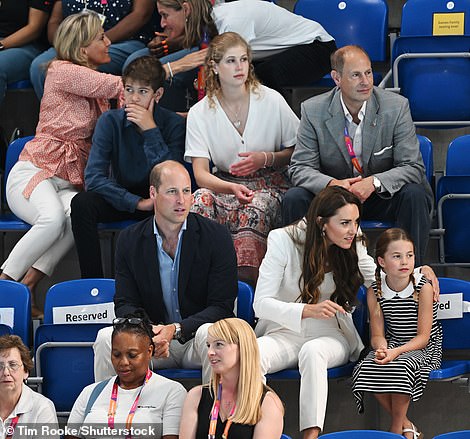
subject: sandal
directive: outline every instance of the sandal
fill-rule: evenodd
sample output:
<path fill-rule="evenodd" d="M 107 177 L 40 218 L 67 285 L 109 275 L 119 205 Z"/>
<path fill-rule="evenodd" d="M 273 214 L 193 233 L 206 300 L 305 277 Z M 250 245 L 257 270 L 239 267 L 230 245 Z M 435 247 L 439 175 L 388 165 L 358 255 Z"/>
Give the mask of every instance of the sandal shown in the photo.
<path fill-rule="evenodd" d="M 413 434 L 413 438 L 411 439 L 424 439 L 424 437 L 423 433 L 418 431 L 417 427 L 412 423 L 411 424 L 411 428 L 404 428 L 402 431 L 403 434 L 407 433 L 411 433 Z"/>

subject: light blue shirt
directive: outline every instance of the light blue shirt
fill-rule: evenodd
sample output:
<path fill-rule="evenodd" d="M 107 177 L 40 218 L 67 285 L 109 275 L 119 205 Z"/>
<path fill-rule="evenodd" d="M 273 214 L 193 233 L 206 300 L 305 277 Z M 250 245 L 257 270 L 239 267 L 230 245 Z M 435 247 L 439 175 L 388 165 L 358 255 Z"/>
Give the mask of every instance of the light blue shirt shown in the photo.
<path fill-rule="evenodd" d="M 154 221 L 153 224 L 157 245 L 157 253 L 161 285 L 166 312 L 166 319 L 165 324 L 176 323 L 182 321 L 178 297 L 179 262 L 180 258 L 182 238 L 183 233 L 186 229 L 187 225 L 186 219 L 178 235 L 178 242 L 174 260 L 167 254 L 163 248 L 163 240 Z"/>

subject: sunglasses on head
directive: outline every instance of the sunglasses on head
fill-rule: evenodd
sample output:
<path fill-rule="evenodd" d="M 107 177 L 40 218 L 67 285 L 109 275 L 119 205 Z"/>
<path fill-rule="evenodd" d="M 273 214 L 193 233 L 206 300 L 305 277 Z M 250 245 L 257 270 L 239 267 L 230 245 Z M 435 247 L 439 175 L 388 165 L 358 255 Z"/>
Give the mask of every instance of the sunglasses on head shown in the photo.
<path fill-rule="evenodd" d="M 133 325 L 141 325 L 144 319 L 143 318 L 133 317 L 129 318 L 123 317 L 120 317 L 113 319 L 113 326 L 121 325 L 127 323 Z"/>

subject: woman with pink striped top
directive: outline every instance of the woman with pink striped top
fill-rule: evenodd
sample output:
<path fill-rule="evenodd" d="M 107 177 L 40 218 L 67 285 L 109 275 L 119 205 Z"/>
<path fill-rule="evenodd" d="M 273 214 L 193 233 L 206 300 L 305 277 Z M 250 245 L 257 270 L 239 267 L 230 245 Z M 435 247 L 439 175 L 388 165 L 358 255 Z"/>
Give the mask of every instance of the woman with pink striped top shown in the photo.
<path fill-rule="evenodd" d="M 16 245 L 3 265 L 0 278 L 20 281 L 28 286 L 32 294 L 33 304 L 33 317 L 40 317 L 40 311 L 34 306 L 34 294 L 36 285 L 46 275 L 51 275 L 55 266 L 73 245 L 70 217 L 70 202 L 74 195 L 83 188 L 83 175 L 91 144 L 91 138 L 98 117 L 109 108 L 108 98 L 119 98 L 122 91 L 121 77 L 97 72 L 97 67 L 110 61 L 108 53 L 109 39 L 105 36 L 98 13 L 83 12 L 67 17 L 60 25 L 55 37 L 54 44 L 58 58 L 50 63 L 47 73 L 44 96 L 41 103 L 39 122 L 34 139 L 28 142 L 8 177 L 6 192 L 8 203 L 13 213 L 33 226 Z"/>

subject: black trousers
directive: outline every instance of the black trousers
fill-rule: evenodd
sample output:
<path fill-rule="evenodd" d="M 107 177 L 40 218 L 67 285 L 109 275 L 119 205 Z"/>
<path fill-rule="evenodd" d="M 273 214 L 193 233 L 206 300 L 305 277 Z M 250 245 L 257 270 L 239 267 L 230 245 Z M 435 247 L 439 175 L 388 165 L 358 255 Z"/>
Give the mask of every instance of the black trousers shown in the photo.
<path fill-rule="evenodd" d="M 432 198 L 423 185 L 413 183 L 404 185 L 391 199 L 383 199 L 374 193 L 367 199 L 363 205 L 362 219 L 371 220 L 394 221 L 396 225 L 409 233 L 415 245 L 416 259 L 416 266 L 423 265 L 429 237 L 429 233 L 431 225 Z M 283 225 L 291 224 L 304 216 L 307 212 L 309 206 L 314 197 L 313 193 L 301 187 L 293 187 L 288 190 L 282 202 L 282 217 Z"/>
<path fill-rule="evenodd" d="M 309 44 L 294 46 L 282 52 L 257 60 L 253 62 L 256 75 L 263 84 L 280 92 L 283 86 L 301 86 L 310 84 L 320 79 L 331 70 L 330 56 L 337 48 L 334 41 L 326 42 L 315 41 Z"/>
<path fill-rule="evenodd" d="M 76 248 L 77 250 L 82 278 L 100 278 L 104 277 L 101 256 L 101 250 L 97 224 L 101 222 L 108 222 L 128 220 L 142 220 L 153 214 L 153 211 L 141 211 L 129 212 L 117 210 L 100 195 L 94 192 L 85 192 L 78 193 L 72 200 L 71 205 L 71 219 Z"/>

